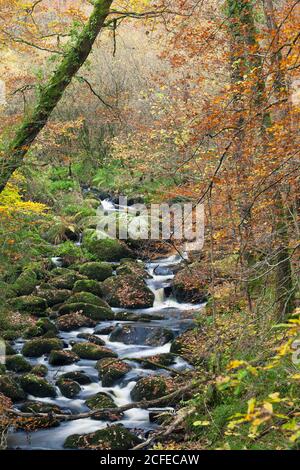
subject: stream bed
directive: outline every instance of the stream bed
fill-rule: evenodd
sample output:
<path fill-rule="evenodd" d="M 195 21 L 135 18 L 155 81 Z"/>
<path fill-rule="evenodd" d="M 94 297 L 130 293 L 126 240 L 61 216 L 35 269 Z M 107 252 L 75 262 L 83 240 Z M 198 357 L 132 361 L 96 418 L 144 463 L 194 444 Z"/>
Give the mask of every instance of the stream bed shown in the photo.
<path fill-rule="evenodd" d="M 68 332 L 60 332 L 59 337 L 65 342 L 65 349 L 71 349 L 72 343 L 85 340 L 77 338 L 79 333 L 86 333 L 96 335 L 105 342 L 105 345 L 115 352 L 120 359 L 125 358 L 132 368 L 127 374 L 114 385 L 110 387 L 103 387 L 95 366 L 96 361 L 82 360 L 72 365 L 55 367 L 49 364 L 46 355 L 36 359 L 30 358 L 31 365 L 44 364 L 48 367 L 47 380 L 53 385 L 59 376 L 68 372 L 78 371 L 86 373 L 91 379 L 91 383 L 87 385 L 82 385 L 80 393 L 74 398 L 70 399 L 63 396 L 56 386 L 57 396 L 53 398 L 36 398 L 28 395 L 28 400 L 35 400 L 60 406 L 64 412 L 69 412 L 73 414 L 90 411 L 85 403 L 86 399 L 99 392 L 104 392 L 111 396 L 118 407 L 132 402 L 130 394 L 136 383 L 142 377 L 153 375 L 169 375 L 168 371 L 161 369 L 149 369 L 134 361 L 134 358 L 144 358 L 170 352 L 171 342 L 155 347 L 142 344 L 125 344 L 120 342 L 110 341 L 110 335 L 96 333 L 101 329 L 118 324 L 167 328 L 173 332 L 175 337 L 189 328 L 193 325 L 193 311 L 201 309 L 204 305 L 186 304 L 178 303 L 169 293 L 168 288 L 171 284 L 176 269 L 183 259 L 177 254 L 166 258 L 146 263 L 146 269 L 150 276 L 145 282 L 154 294 L 155 298 L 153 307 L 145 309 L 125 310 L 129 312 L 156 315 L 163 317 L 159 320 L 152 320 L 146 323 L 136 322 L 109 321 L 98 323 L 95 328 L 83 328 Z M 65 440 L 69 435 L 88 433 L 107 427 L 109 421 L 101 421 L 90 418 L 64 422 L 57 427 L 38 430 L 29 434 L 23 431 L 11 432 L 8 437 L 8 449 L 62 449 Z M 123 418 L 117 423 L 122 423 L 126 428 L 138 430 L 144 435 L 149 431 L 155 429 L 157 425 L 149 421 L 149 410 L 134 408 L 125 412 Z M 172 368 L 179 370 L 186 370 L 191 366 L 178 356 Z M 24 345 L 24 340 L 17 340 L 13 346 L 19 353 Z M 115 312 L 123 310 L 114 308 Z"/>

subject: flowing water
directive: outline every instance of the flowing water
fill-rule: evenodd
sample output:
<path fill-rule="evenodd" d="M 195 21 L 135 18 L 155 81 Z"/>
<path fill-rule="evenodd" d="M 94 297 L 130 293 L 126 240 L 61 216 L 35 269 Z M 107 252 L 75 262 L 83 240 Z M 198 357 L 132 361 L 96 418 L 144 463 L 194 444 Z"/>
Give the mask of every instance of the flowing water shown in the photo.
<path fill-rule="evenodd" d="M 45 364 L 48 368 L 47 380 L 54 384 L 59 376 L 67 372 L 76 371 L 84 372 L 92 379 L 92 383 L 81 387 L 81 392 L 76 398 L 72 399 L 65 398 L 58 389 L 56 398 L 36 398 L 29 395 L 28 400 L 35 400 L 58 405 L 66 412 L 76 413 L 90 411 L 84 402 L 87 398 L 99 392 L 105 392 L 113 398 L 118 407 L 132 402 L 130 394 L 138 379 L 145 376 L 154 375 L 168 375 L 167 371 L 159 369 L 151 370 L 134 361 L 134 358 L 150 357 L 151 356 L 170 352 L 171 342 L 155 348 L 141 344 L 127 344 L 116 342 L 110 342 L 109 335 L 97 335 L 97 329 L 117 324 L 132 324 L 138 326 L 145 325 L 145 323 L 113 321 L 114 322 L 102 322 L 94 328 L 83 328 L 70 332 L 60 332 L 59 336 L 68 345 L 67 349 L 71 349 L 70 343 L 74 341 L 85 341 L 77 338 L 79 333 L 86 333 L 95 334 L 105 341 L 107 347 L 116 352 L 120 358 L 133 358 L 130 362 L 132 369 L 128 374 L 115 385 L 111 387 L 103 387 L 95 366 L 96 361 L 81 360 L 74 365 L 56 367 L 49 365 L 46 356 L 29 360 L 33 364 Z M 147 322 L 147 326 L 169 328 L 176 336 L 193 325 L 193 311 L 201 309 L 204 305 L 199 305 L 178 303 L 171 295 L 167 295 L 176 269 L 183 260 L 180 256 L 174 255 L 166 258 L 147 263 L 146 268 L 151 277 L 145 281 L 156 297 L 152 308 L 131 310 L 133 313 L 156 314 L 164 318 Z M 40 430 L 28 434 L 22 431 L 12 432 L 8 438 L 8 448 L 35 449 L 62 449 L 66 437 L 73 434 L 89 433 L 107 427 L 108 422 L 87 418 L 66 422 L 62 422 L 59 427 Z M 124 413 L 123 419 L 118 421 L 129 429 L 139 429 L 143 433 L 156 428 L 156 424 L 150 423 L 149 416 L 150 410 L 145 410 L 134 408 Z M 175 364 L 171 367 L 178 370 L 184 370 L 190 367 L 184 360 L 178 357 Z M 101 201 L 105 210 L 121 210 L 109 201 Z M 24 343 L 22 339 L 13 345 L 20 352 Z M 60 259 L 54 257 L 53 262 L 59 265 Z M 112 309 L 117 312 L 125 309 Z"/>

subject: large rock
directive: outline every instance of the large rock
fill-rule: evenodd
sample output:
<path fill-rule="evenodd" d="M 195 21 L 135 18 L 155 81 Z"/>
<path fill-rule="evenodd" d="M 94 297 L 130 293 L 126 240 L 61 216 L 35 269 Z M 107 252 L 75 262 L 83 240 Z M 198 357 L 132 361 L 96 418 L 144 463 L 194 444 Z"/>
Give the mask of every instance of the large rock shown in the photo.
<path fill-rule="evenodd" d="M 55 350 L 50 353 L 49 360 L 48 359 L 50 365 L 56 366 L 60 366 L 69 365 L 79 361 L 79 358 L 74 352 L 66 350 Z"/>
<path fill-rule="evenodd" d="M 84 278 L 83 276 L 74 272 L 71 272 L 57 277 L 52 280 L 51 283 L 52 286 L 60 290 L 72 290 L 75 284 L 78 280 L 83 280 Z"/>
<path fill-rule="evenodd" d="M 126 245 L 114 239 L 94 239 L 91 237 L 84 237 L 83 242 L 83 246 L 92 254 L 99 260 L 104 261 L 119 261 L 123 258 L 130 258 L 134 257 L 132 253 Z"/>
<path fill-rule="evenodd" d="M 40 297 L 31 295 L 29 296 L 23 296 L 13 299 L 9 300 L 9 305 L 13 308 L 19 311 L 29 313 L 38 316 L 46 315 L 45 312 L 47 308 L 47 304 L 46 300 Z"/>
<path fill-rule="evenodd" d="M 138 278 L 134 275 L 119 275 L 121 276 L 116 276 L 106 279 L 102 284 L 104 298 L 112 307 L 127 308 L 148 308 L 153 306 L 154 300 L 154 295 L 146 285 L 144 281 Z"/>
<path fill-rule="evenodd" d="M 81 333 L 77 335 L 77 338 L 86 340 L 87 341 L 94 344 L 101 346 L 105 346 L 105 341 L 98 337 L 98 336 L 87 333 Z"/>
<path fill-rule="evenodd" d="M 110 336 L 110 341 L 115 342 L 120 342 L 128 345 L 132 344 L 136 344 L 152 346 L 161 346 L 173 340 L 174 336 L 173 332 L 165 328 L 148 326 L 124 325 L 118 325 L 115 329 Z"/>
<path fill-rule="evenodd" d="M 72 303 L 68 304 L 65 304 L 59 308 L 59 315 L 65 315 L 73 313 L 80 313 L 85 316 L 95 321 L 108 321 L 114 319 L 114 313 L 110 308 L 102 306 L 85 303 Z"/>
<path fill-rule="evenodd" d="M 38 283 L 37 274 L 33 271 L 28 269 L 21 273 L 20 275 L 16 281 L 13 285 L 14 290 L 18 296 L 26 296 L 32 294 L 35 288 Z"/>
<path fill-rule="evenodd" d="M 69 297 L 69 298 L 65 304 L 67 304 L 82 303 L 95 305 L 107 308 L 110 308 L 108 304 L 104 300 L 93 294 L 88 292 L 79 292 L 77 293 L 73 293 L 73 295 Z"/>
<path fill-rule="evenodd" d="M 56 384 L 63 396 L 67 398 L 71 399 L 78 395 L 80 393 L 81 389 L 79 383 L 73 380 L 62 377 L 61 377 L 57 380 Z"/>
<path fill-rule="evenodd" d="M 0 393 L 1 393 L 12 400 L 14 402 L 23 401 L 26 397 L 26 395 L 23 390 L 15 379 L 8 375 L 1 375 L 0 378 Z"/>
<path fill-rule="evenodd" d="M 90 409 L 94 410 L 106 408 L 116 408 L 116 405 L 113 400 L 110 396 L 102 392 L 99 392 L 86 400 L 85 403 Z"/>
<path fill-rule="evenodd" d="M 178 302 L 199 304 L 198 303 L 206 302 L 208 294 L 208 278 L 199 264 L 200 263 L 195 263 L 187 267 L 178 272 L 175 276 L 172 283 L 172 290 L 175 297 Z"/>
<path fill-rule="evenodd" d="M 31 364 L 21 355 L 16 355 L 12 356 L 8 356 L 6 359 L 5 364 L 7 369 L 14 372 L 19 373 L 25 372 L 29 372 L 32 368 Z"/>
<path fill-rule="evenodd" d="M 143 279 L 146 279 L 151 278 L 150 274 L 147 272 L 143 263 L 135 261 L 136 260 L 124 259 L 126 260 L 121 260 L 121 264 L 116 268 L 116 273 L 119 275 L 134 275 Z"/>
<path fill-rule="evenodd" d="M 121 425 L 113 425 L 109 427 L 89 434 L 78 435 L 77 434 L 69 436 L 64 443 L 64 448 L 75 449 L 85 449 L 108 450 L 128 450 L 142 441 L 139 438 Z"/>
<path fill-rule="evenodd" d="M 21 386 L 25 392 L 31 395 L 38 397 L 55 397 L 56 393 L 55 388 L 46 380 L 33 374 L 27 374 L 20 378 L 20 382 Z"/>
<path fill-rule="evenodd" d="M 112 386 L 119 380 L 127 374 L 132 368 L 125 362 L 121 360 L 112 360 L 111 358 L 102 359 L 98 361 L 95 367 L 99 373 L 99 378 L 101 379 L 103 387 L 108 387 Z"/>
<path fill-rule="evenodd" d="M 36 339 L 28 341 L 25 343 L 22 349 L 22 354 L 27 357 L 39 357 L 45 354 L 49 354 L 53 350 L 58 350 L 63 349 L 63 345 L 62 341 L 56 338 L 43 338 L 39 339 Z"/>
<path fill-rule="evenodd" d="M 76 281 L 73 288 L 73 292 L 89 292 L 97 296 L 102 296 L 102 290 L 101 283 L 98 283 L 100 282 L 93 280 L 89 279 L 87 280 L 82 280 Z"/>
<path fill-rule="evenodd" d="M 87 317 L 78 313 L 72 313 L 70 314 L 64 315 L 56 320 L 56 325 L 59 330 L 64 331 L 71 331 L 82 328 L 83 327 L 91 327 L 95 326 L 96 323 L 94 321 Z"/>
<path fill-rule="evenodd" d="M 92 382 L 91 378 L 84 373 L 79 371 L 72 371 L 74 372 L 69 372 L 64 374 L 59 377 L 62 379 L 69 379 L 76 382 L 81 385 L 87 385 L 91 383 L 93 383 Z"/>
<path fill-rule="evenodd" d="M 99 360 L 103 358 L 109 357 L 114 358 L 118 355 L 109 349 L 103 346 L 99 346 L 93 343 L 88 343 L 84 342 L 86 343 L 76 343 L 73 347 L 72 349 L 80 358 L 90 360 Z"/>
<path fill-rule="evenodd" d="M 131 392 L 131 396 L 132 400 L 136 402 L 144 400 L 151 400 L 160 398 L 167 394 L 167 388 L 164 377 L 144 377 L 139 380 L 134 387 Z"/>
<path fill-rule="evenodd" d="M 27 413 L 53 413 L 58 414 L 62 413 L 62 411 L 60 407 L 56 405 L 42 402 L 38 401 L 28 400 L 20 406 L 20 411 Z"/>
<path fill-rule="evenodd" d="M 108 263 L 104 262 L 90 262 L 82 265 L 79 270 L 80 274 L 84 275 L 91 280 L 102 281 L 113 275 L 113 270 L 112 266 Z"/>

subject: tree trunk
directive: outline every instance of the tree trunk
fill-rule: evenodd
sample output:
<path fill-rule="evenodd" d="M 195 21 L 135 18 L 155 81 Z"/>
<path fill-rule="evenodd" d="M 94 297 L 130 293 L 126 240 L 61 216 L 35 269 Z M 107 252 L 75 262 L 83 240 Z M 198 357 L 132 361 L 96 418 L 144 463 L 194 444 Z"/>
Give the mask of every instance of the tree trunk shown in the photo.
<path fill-rule="evenodd" d="M 21 166 L 25 155 L 35 139 L 46 124 L 52 112 L 60 100 L 65 90 L 74 76 L 86 60 L 99 33 L 103 27 L 106 18 L 109 13 L 113 0 L 96 0 L 91 14 L 89 20 L 78 37 L 75 44 L 70 46 L 64 58 L 45 86 L 42 90 L 37 104 L 31 116 L 25 120 L 18 130 L 9 148 L 7 155 L 1 163 L 0 174 L 0 192 L 3 190 L 13 172 Z"/>

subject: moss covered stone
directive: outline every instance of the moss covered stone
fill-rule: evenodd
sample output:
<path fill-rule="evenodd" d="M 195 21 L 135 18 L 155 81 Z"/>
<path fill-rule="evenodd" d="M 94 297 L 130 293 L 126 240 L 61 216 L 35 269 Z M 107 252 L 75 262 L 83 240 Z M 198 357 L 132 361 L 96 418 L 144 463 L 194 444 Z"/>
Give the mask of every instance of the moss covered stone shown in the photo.
<path fill-rule="evenodd" d="M 104 298 L 112 307 L 127 308 L 148 308 L 153 306 L 154 300 L 154 294 L 146 285 L 144 281 L 134 275 L 123 275 L 119 276 L 116 276 L 106 279 L 102 284 Z"/>
<path fill-rule="evenodd" d="M 46 300 L 49 307 L 52 307 L 56 305 L 64 303 L 71 295 L 73 293 L 69 290 L 65 289 L 40 289 L 37 294 Z"/>
<path fill-rule="evenodd" d="M 73 398 L 79 394 L 81 390 L 79 383 L 73 380 L 62 377 L 61 377 L 57 380 L 56 384 L 63 396 L 70 399 Z"/>
<path fill-rule="evenodd" d="M 95 256 L 98 260 L 105 261 L 119 261 L 123 258 L 132 258 L 133 254 L 125 244 L 118 241 L 114 239 L 101 239 L 103 240 L 94 239 L 91 237 L 84 237 L 83 244 L 91 254 Z"/>
<path fill-rule="evenodd" d="M 79 274 L 71 272 L 57 277 L 52 280 L 51 283 L 52 286 L 60 290 L 72 290 L 74 286 L 75 283 L 79 280 L 81 280 L 85 278 Z"/>
<path fill-rule="evenodd" d="M 77 343 L 73 346 L 72 351 L 80 357 L 80 358 L 90 360 L 99 360 L 103 358 L 108 357 L 114 358 L 118 355 L 109 349 L 103 346 L 99 346 L 95 344 L 86 342 L 87 343 Z"/>
<path fill-rule="evenodd" d="M 178 302 L 185 302 L 197 304 L 207 301 L 208 291 L 208 285 L 209 281 L 208 277 L 205 273 L 202 266 L 198 263 L 194 263 L 179 271 L 175 276 L 172 283 L 172 290 L 175 297 Z"/>
<path fill-rule="evenodd" d="M 20 411 L 27 413 L 53 413 L 58 414 L 62 413 L 62 411 L 60 407 L 56 405 L 37 401 L 29 400 L 28 400 L 20 406 Z"/>
<path fill-rule="evenodd" d="M 79 361 L 79 358 L 74 352 L 65 350 L 53 350 L 51 352 L 48 360 L 50 365 L 57 366 L 69 365 Z"/>
<path fill-rule="evenodd" d="M 16 298 L 10 300 L 9 305 L 20 312 L 24 312 L 39 316 L 44 315 L 47 308 L 47 304 L 46 300 L 37 296 L 31 295 L 29 296 L 23 296 Z"/>
<path fill-rule="evenodd" d="M 18 383 L 14 378 L 8 375 L 0 375 L 0 392 L 4 395 L 9 398 L 14 402 L 23 401 L 26 397 L 26 395 L 24 391 Z"/>
<path fill-rule="evenodd" d="M 91 383 L 93 383 L 92 382 L 91 378 L 84 373 L 79 371 L 72 371 L 74 372 L 69 372 L 64 374 L 60 376 L 60 378 L 65 379 L 69 379 L 74 381 L 80 384 L 81 385 L 87 385 Z"/>
<path fill-rule="evenodd" d="M 26 339 L 30 339 L 39 337 L 43 336 L 44 333 L 42 329 L 35 325 L 34 325 L 25 330 L 24 337 Z"/>
<path fill-rule="evenodd" d="M 113 270 L 112 266 L 108 263 L 104 262 L 90 262 L 82 265 L 79 270 L 80 274 L 84 275 L 90 279 L 93 280 L 99 281 L 103 281 L 109 277 L 113 275 Z"/>
<path fill-rule="evenodd" d="M 49 353 L 53 350 L 58 350 L 63 349 L 63 345 L 62 341 L 56 338 L 43 338 L 37 339 L 27 341 L 24 345 L 22 350 L 22 354 L 27 357 L 39 357 L 45 354 Z"/>
<path fill-rule="evenodd" d="M 58 331 L 55 325 L 52 321 L 47 318 L 41 318 L 43 319 L 39 319 L 36 324 L 37 327 L 41 328 L 44 334 L 52 332 L 55 336 L 58 332 Z"/>
<path fill-rule="evenodd" d="M 59 308 L 59 315 L 64 315 L 72 313 L 81 313 L 85 316 L 95 321 L 106 321 L 114 319 L 114 314 L 111 309 L 107 307 L 103 307 L 99 305 L 95 305 L 86 303 L 72 303 L 68 304 L 65 304 Z"/>
<path fill-rule="evenodd" d="M 31 395 L 38 397 L 55 397 L 56 393 L 55 388 L 45 379 L 40 377 L 33 374 L 27 374 L 20 378 L 20 382 L 21 386 L 25 392 Z"/>
<path fill-rule="evenodd" d="M 102 381 L 102 385 L 105 387 L 109 387 L 113 385 L 120 379 L 126 375 L 132 368 L 125 362 L 121 360 L 113 360 L 109 358 L 105 358 L 98 361 L 95 367 L 99 373 L 99 377 Z"/>
<path fill-rule="evenodd" d="M 116 408 L 116 405 L 113 400 L 110 396 L 102 392 L 99 392 L 86 400 L 85 403 L 89 408 L 95 410 L 105 408 Z"/>
<path fill-rule="evenodd" d="M 17 355 L 13 356 L 10 356 L 6 358 L 6 368 L 11 371 L 17 372 L 18 373 L 25 372 L 29 372 L 32 368 L 31 364 L 21 355 Z"/>
<path fill-rule="evenodd" d="M 143 279 L 146 279 L 151 277 L 145 268 L 144 263 L 139 262 L 132 260 L 124 259 L 126 260 L 121 260 L 121 264 L 116 269 L 116 273 L 119 275 L 127 274 L 132 275 L 134 275 Z"/>
<path fill-rule="evenodd" d="M 96 323 L 91 319 L 85 316 L 78 313 L 73 313 L 65 315 L 64 315 L 56 320 L 56 325 L 59 330 L 64 331 L 71 331 L 84 327 L 91 327 L 95 326 Z"/>
<path fill-rule="evenodd" d="M 43 364 L 37 364 L 32 368 L 31 373 L 32 374 L 36 375 L 40 377 L 46 377 L 48 372 L 48 367 Z"/>
<path fill-rule="evenodd" d="M 16 281 L 13 285 L 13 289 L 16 293 L 17 295 L 22 296 L 26 296 L 32 294 L 35 288 L 38 283 L 38 279 L 36 273 L 33 271 L 29 270 L 25 270 L 24 272 L 20 274 L 20 275 Z"/>
<path fill-rule="evenodd" d="M 97 296 L 101 297 L 102 295 L 102 291 L 101 284 L 97 281 L 90 279 L 88 280 L 82 280 L 76 281 L 73 288 L 73 292 L 89 292 Z"/>
<path fill-rule="evenodd" d="M 100 346 L 105 346 L 105 342 L 100 338 L 98 336 L 86 333 L 81 333 L 77 335 L 77 338 L 82 339 L 84 339 L 89 342 Z"/>
<path fill-rule="evenodd" d="M 13 356 L 17 354 L 17 353 L 10 343 L 7 341 L 5 341 L 5 355 L 8 356 Z"/>
<path fill-rule="evenodd" d="M 64 444 L 64 448 L 77 449 L 84 449 L 113 450 L 128 450 L 142 441 L 139 438 L 121 425 L 113 425 L 109 427 L 89 434 L 81 435 L 72 435 L 67 438 Z"/>
<path fill-rule="evenodd" d="M 131 397 L 133 401 L 137 401 L 148 400 L 156 399 L 164 396 L 167 392 L 167 387 L 164 378 L 160 377 L 144 377 L 138 381 L 131 392 Z"/>

